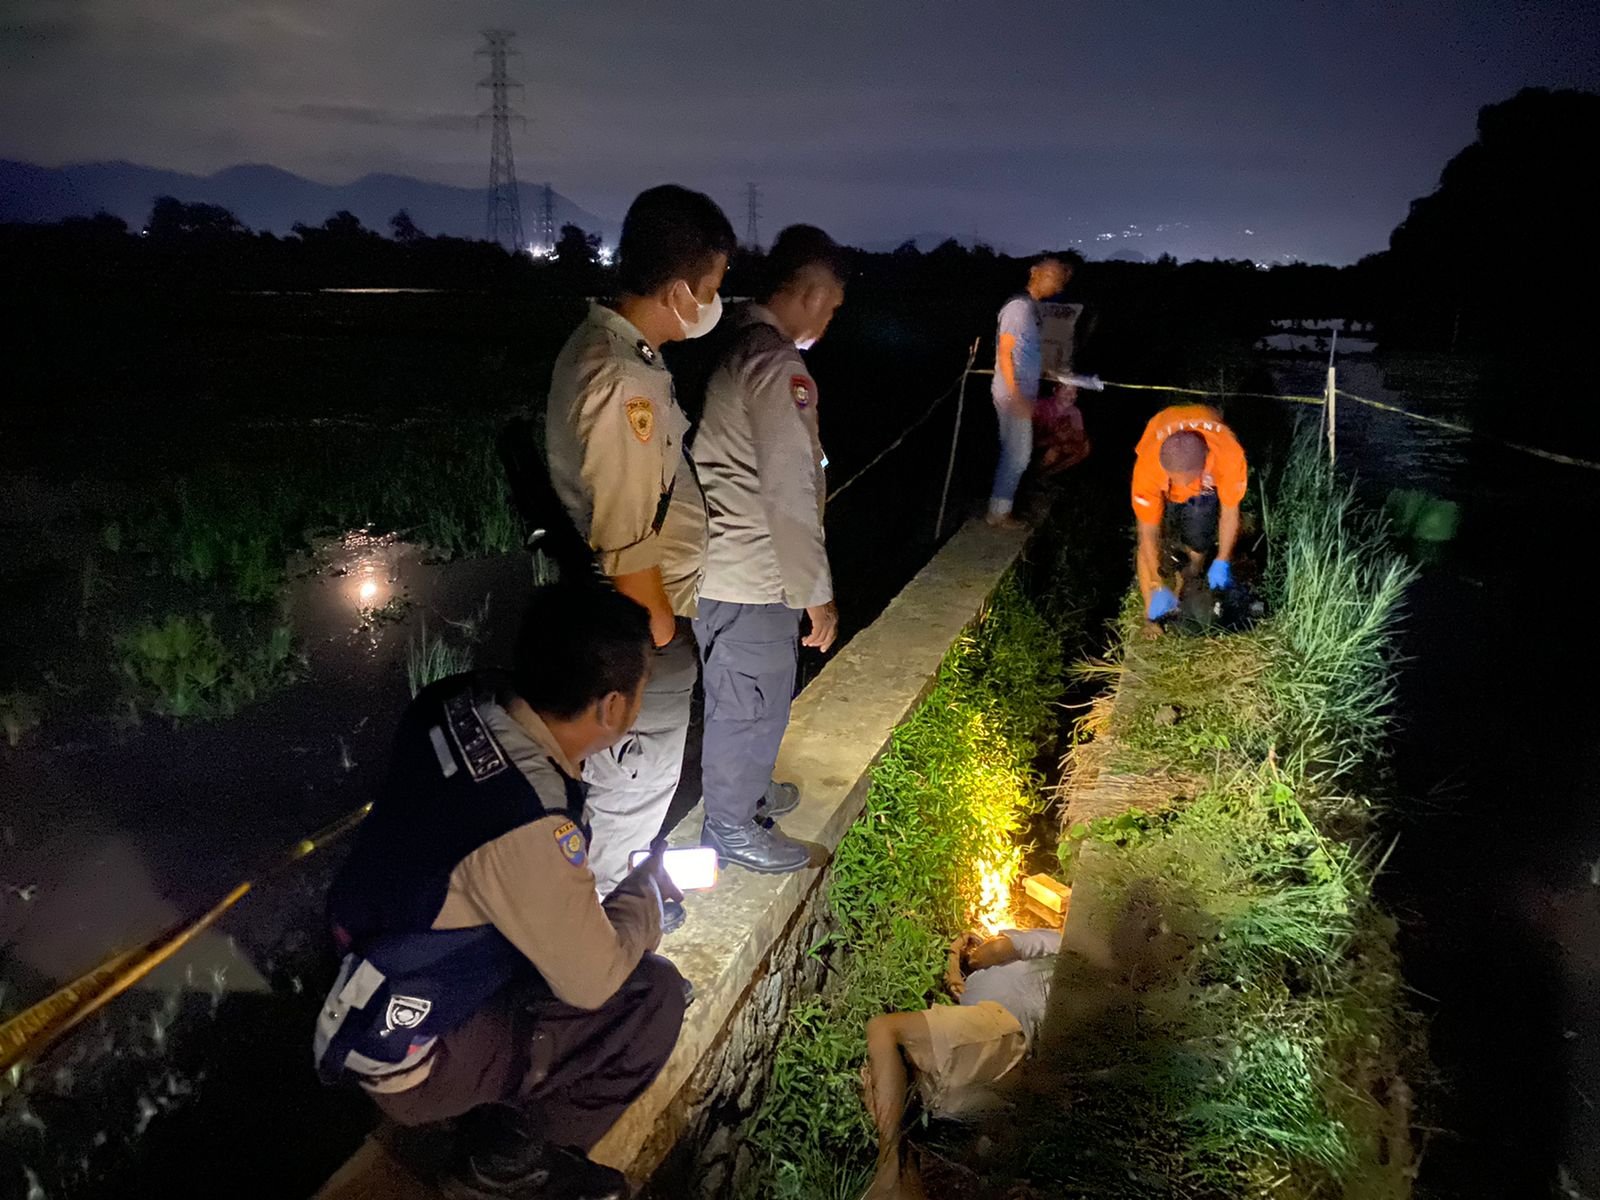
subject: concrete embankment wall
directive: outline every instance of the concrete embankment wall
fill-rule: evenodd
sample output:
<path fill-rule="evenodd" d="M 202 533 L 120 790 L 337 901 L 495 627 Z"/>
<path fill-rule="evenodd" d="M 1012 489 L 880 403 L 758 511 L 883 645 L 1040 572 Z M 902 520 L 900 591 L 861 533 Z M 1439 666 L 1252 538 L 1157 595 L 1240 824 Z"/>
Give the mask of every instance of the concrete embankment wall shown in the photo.
<path fill-rule="evenodd" d="M 726 1194 L 749 1161 L 735 1142 L 734 1129 L 758 1107 L 779 1034 L 792 1003 L 817 991 L 822 967 L 806 953 L 827 933 L 826 887 L 832 853 L 863 809 L 871 768 L 897 727 L 927 694 L 951 645 L 974 620 L 1023 549 L 1023 538 L 973 521 L 960 531 L 902 591 L 875 623 L 855 637 L 799 696 L 775 774 L 801 786 L 803 804 L 782 822 L 790 835 L 815 844 L 813 868 L 774 878 L 731 869 L 713 891 L 688 897 L 688 922 L 661 947 L 698 989 L 675 1051 L 656 1083 L 629 1109 L 593 1153 L 595 1158 L 625 1170 L 639 1182 L 655 1177 L 658 1195 L 713 1197 Z M 374 1136 L 319 1193 L 324 1200 L 428 1195 Z M 699 838 L 699 809 L 685 818 L 671 842 L 688 845 Z"/>

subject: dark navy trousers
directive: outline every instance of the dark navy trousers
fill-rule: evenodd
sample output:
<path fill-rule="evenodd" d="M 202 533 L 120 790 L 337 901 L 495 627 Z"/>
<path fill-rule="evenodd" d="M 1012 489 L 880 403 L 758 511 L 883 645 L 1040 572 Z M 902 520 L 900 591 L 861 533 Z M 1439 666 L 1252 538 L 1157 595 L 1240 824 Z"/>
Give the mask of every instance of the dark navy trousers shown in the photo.
<path fill-rule="evenodd" d="M 788 721 L 795 688 L 801 611 L 781 604 L 745 604 L 701 598 L 693 627 L 700 652 L 705 703 L 702 761 L 702 791 L 707 821 L 734 827 L 750 822 L 769 782 Z"/>

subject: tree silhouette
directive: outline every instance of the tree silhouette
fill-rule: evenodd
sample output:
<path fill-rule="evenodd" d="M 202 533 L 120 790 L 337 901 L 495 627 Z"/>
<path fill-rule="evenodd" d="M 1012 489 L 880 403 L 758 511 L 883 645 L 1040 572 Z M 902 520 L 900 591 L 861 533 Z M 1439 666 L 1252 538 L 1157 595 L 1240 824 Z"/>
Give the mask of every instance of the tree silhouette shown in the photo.
<path fill-rule="evenodd" d="M 203 203 L 184 203 L 171 196 L 163 196 L 156 199 L 145 227 L 146 235 L 163 241 L 184 238 L 220 238 L 248 232 L 244 225 L 228 210 L 218 205 Z"/>
<path fill-rule="evenodd" d="M 557 261 L 568 265 L 585 264 L 591 265 L 598 262 L 602 238 L 597 234 L 589 234 L 577 225 L 571 223 L 562 225 L 555 247 L 555 257 Z"/>
<path fill-rule="evenodd" d="M 423 240 L 426 236 L 421 229 L 417 226 L 407 210 L 401 209 L 392 216 L 389 223 L 393 240 L 403 244 L 410 244 Z"/>
<path fill-rule="evenodd" d="M 1600 142 L 1600 94 L 1527 88 L 1509 100 L 1480 109 L 1477 140 L 1449 161 L 1434 192 L 1413 202 L 1408 217 L 1392 232 L 1387 267 L 1393 286 L 1391 307 L 1383 324 L 1386 340 L 1492 350 L 1492 343 L 1565 342 L 1589 319 L 1567 298 L 1571 281 L 1592 279 L 1600 265 L 1600 245 L 1594 235 L 1590 148 Z"/>

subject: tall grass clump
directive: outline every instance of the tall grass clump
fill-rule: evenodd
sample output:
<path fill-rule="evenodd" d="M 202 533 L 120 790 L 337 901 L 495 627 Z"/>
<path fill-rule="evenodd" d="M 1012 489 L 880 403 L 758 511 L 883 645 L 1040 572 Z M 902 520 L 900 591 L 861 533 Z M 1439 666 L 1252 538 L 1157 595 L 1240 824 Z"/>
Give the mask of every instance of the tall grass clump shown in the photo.
<path fill-rule="evenodd" d="M 471 670 L 474 662 L 474 652 L 471 646 L 460 646 L 450 643 L 443 634 L 430 636 L 425 615 L 420 621 L 417 635 L 407 641 L 407 678 L 412 698 L 428 686 L 442 679 Z"/>
<path fill-rule="evenodd" d="M 1054 730 L 1055 704 L 1063 687 L 1063 612 L 1048 620 L 1013 575 L 1004 582 L 977 626 L 950 649 L 931 693 L 899 729 L 873 772 L 863 818 L 846 833 L 836 853 L 827 899 L 837 930 L 812 953 L 826 956 L 832 974 L 821 995 L 798 1003 L 788 1018 L 762 1105 L 747 1136 L 758 1157 L 756 1179 L 746 1181 L 749 1195 L 797 1200 L 846 1194 L 870 1173 L 873 1131 L 858 1092 L 866 1020 L 877 1013 L 924 1008 L 936 990 L 949 938 L 1004 911 L 1021 864 L 1025 826 L 1044 804 L 1034 759 Z"/>
<path fill-rule="evenodd" d="M 1160 768 L 1215 773 L 1224 766 L 1248 767 L 1271 755 L 1291 778 L 1317 780 L 1319 793 L 1328 798 L 1381 761 L 1394 686 L 1394 634 L 1415 569 L 1390 545 L 1381 517 L 1365 510 L 1319 454 L 1314 439 L 1300 438 L 1277 476 L 1270 476 L 1261 501 L 1268 550 L 1261 588 L 1269 616 L 1249 632 L 1213 637 L 1168 636 L 1146 643 L 1135 636 L 1142 622 L 1134 602 L 1124 609 L 1122 648 L 1113 662 L 1091 665 L 1086 673 L 1125 681 L 1123 701 L 1113 722 L 1121 766 L 1133 770 Z"/>
<path fill-rule="evenodd" d="M 1359 507 L 1351 488 L 1338 482 L 1331 465 L 1306 441 L 1299 442 L 1283 472 L 1275 497 L 1262 504 L 1270 553 L 1266 588 L 1273 613 L 1270 629 L 1279 643 L 1265 686 L 1273 698 L 1280 741 L 1286 751 L 1299 757 L 1293 769 L 1332 784 L 1380 758 L 1393 694 L 1394 633 L 1405 593 L 1416 572 L 1390 545 L 1382 518 Z"/>
<path fill-rule="evenodd" d="M 1138 986 L 1127 985 L 1104 1015 L 1077 1026 L 1059 1064 L 1071 1105 L 1025 1121 L 1042 1151 L 1030 1169 L 1072 1194 L 1203 1197 L 1396 1197 L 1408 1194 L 1406 1118 L 1384 1108 L 1413 1028 L 1400 995 L 1391 925 L 1371 897 L 1376 860 L 1368 794 L 1381 783 L 1394 680 L 1394 636 L 1412 571 L 1391 548 L 1382 521 L 1364 511 L 1309 442 L 1301 440 L 1263 498 L 1268 557 L 1262 585 L 1268 615 L 1247 633 L 1141 639 L 1137 609 L 1125 611 L 1122 646 L 1093 672 L 1120 681 L 1114 715 L 1099 731 L 1112 740 L 1111 766 L 1161 802 L 1072 828 L 1063 844 L 1063 862 L 1094 887 L 1097 902 L 1083 928 L 1138 960 Z M 1068 989 L 1059 989 L 1050 1020 L 1070 1022 Z M 1146 933 L 1127 942 L 1129 925 Z"/>

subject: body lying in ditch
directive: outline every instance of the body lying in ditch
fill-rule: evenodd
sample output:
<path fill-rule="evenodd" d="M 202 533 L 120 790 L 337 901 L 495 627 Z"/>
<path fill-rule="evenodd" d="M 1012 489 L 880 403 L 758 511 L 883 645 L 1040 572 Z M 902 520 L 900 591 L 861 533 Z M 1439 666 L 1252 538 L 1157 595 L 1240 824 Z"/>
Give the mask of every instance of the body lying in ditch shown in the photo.
<path fill-rule="evenodd" d="M 868 1060 L 862 1072 L 864 1095 L 879 1135 L 878 1167 L 867 1200 L 911 1200 L 922 1195 L 919 1181 L 902 1163 L 901 1138 L 907 1107 L 913 1093 L 932 1116 L 958 1118 L 976 1115 L 1000 1102 L 995 1088 L 1027 1055 L 1046 1010 L 1055 956 L 1061 945 L 1060 930 L 1010 931 L 991 938 L 968 932 L 952 942 L 945 983 L 957 1003 L 913 1012 L 885 1013 L 867 1022 Z"/>

